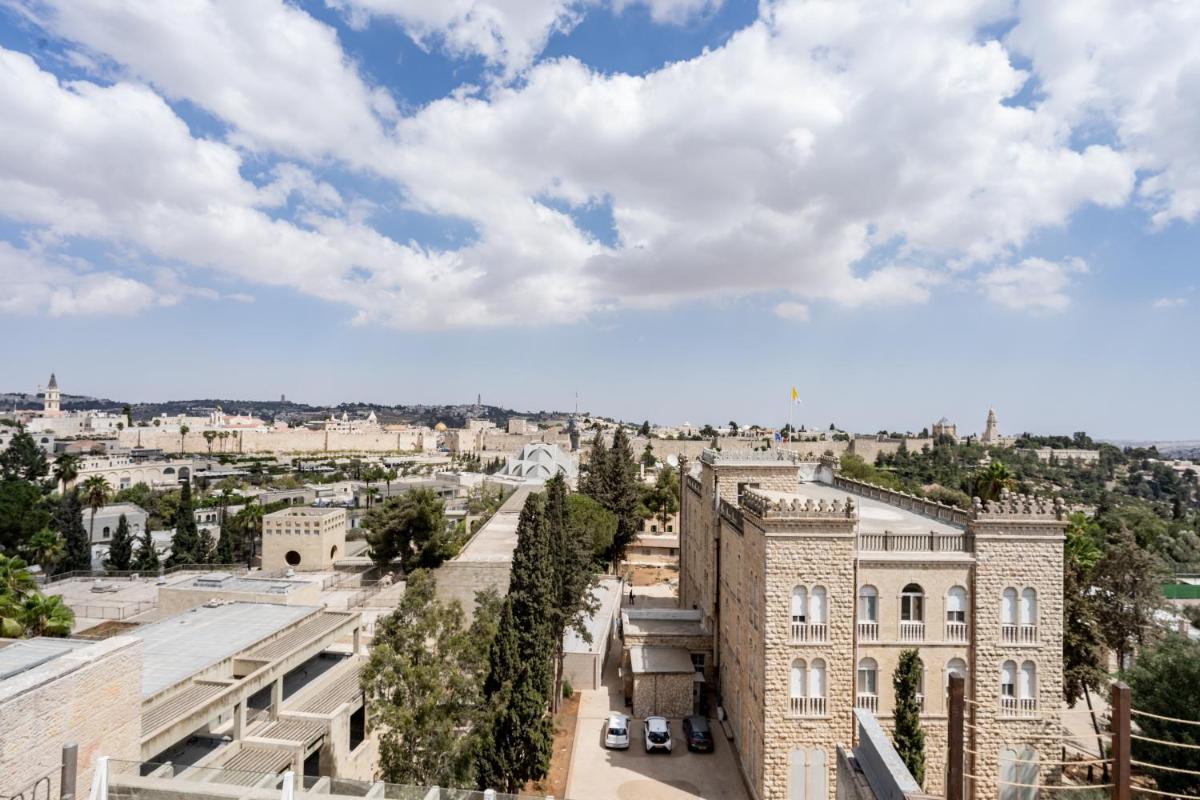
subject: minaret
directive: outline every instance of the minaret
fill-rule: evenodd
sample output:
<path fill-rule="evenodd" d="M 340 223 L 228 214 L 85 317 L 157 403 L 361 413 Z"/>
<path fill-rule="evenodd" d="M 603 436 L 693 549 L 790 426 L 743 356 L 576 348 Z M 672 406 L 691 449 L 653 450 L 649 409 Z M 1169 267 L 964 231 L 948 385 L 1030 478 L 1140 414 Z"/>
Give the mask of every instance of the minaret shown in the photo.
<path fill-rule="evenodd" d="M 985 430 L 981 438 L 981 443 L 992 443 L 998 441 L 1000 437 L 998 430 L 996 415 L 994 409 L 989 409 Z"/>
<path fill-rule="evenodd" d="M 52 371 L 44 396 L 44 408 L 43 415 L 49 417 L 56 417 L 61 415 L 61 404 L 60 393 L 55 375 Z"/>

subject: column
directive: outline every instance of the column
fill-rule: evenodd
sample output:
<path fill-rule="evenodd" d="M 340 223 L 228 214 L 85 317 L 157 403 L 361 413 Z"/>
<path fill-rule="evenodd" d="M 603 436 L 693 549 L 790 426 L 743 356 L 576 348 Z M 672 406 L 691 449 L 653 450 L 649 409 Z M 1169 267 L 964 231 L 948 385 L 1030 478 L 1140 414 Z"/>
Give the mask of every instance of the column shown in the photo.
<path fill-rule="evenodd" d="M 234 707 L 233 730 L 233 740 L 238 741 L 244 738 L 246 726 L 246 712 L 247 700 L 243 697 Z"/>
<path fill-rule="evenodd" d="M 280 675 L 272 685 L 271 696 L 270 719 L 274 720 L 278 719 L 281 710 L 283 699 L 283 686 L 284 676 Z"/>

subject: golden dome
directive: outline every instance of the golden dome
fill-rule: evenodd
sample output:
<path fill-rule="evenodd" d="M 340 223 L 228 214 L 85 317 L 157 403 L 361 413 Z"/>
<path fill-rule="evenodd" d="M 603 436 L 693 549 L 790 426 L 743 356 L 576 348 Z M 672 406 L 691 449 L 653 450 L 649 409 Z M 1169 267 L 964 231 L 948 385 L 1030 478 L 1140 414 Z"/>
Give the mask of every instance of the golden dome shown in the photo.
<path fill-rule="evenodd" d="M 449 430 L 444 422 L 439 422 L 434 426 L 434 430 L 438 432 L 443 432 Z"/>

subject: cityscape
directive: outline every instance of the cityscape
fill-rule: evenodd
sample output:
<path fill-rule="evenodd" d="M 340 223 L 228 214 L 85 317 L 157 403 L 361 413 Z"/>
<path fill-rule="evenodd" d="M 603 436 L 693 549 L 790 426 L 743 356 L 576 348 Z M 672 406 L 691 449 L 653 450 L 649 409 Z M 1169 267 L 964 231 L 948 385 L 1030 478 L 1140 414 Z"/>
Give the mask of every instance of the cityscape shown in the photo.
<path fill-rule="evenodd" d="M 0 3 L 0 747 L 0 800 L 1200 800 L 1200 363 L 1196 255 L 1200 250 L 1200 3 L 796 0 L 5 0 Z"/>

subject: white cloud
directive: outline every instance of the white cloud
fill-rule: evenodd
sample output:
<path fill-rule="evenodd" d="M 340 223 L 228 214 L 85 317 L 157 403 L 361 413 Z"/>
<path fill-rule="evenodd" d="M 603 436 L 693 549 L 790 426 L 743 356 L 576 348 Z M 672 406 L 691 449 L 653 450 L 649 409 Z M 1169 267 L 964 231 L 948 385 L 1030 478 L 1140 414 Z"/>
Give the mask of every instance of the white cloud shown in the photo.
<path fill-rule="evenodd" d="M 156 304 L 157 298 L 154 289 L 144 283 L 111 273 L 81 271 L 66 265 L 51 263 L 35 252 L 18 248 L 0 240 L 0 311 L 10 314 L 25 314 L 44 313 L 54 317 L 79 315 L 122 316 L 134 314 Z"/>
<path fill-rule="evenodd" d="M 1166 309 L 1179 308 L 1188 305 L 1188 298 L 1182 297 L 1162 297 L 1157 299 L 1153 303 L 1153 307 L 1157 309 Z"/>
<path fill-rule="evenodd" d="M 807 322 L 810 317 L 809 307 L 806 304 L 789 301 L 785 301 L 775 305 L 773 309 L 774 314 L 783 319 L 800 322 Z"/>
<path fill-rule="evenodd" d="M 717 10 L 723 5 L 723 0 L 613 0 L 613 8 L 618 14 L 628 7 L 638 5 L 645 5 L 648 9 L 652 20 L 659 23 L 672 24 L 682 24 L 697 16 Z"/>
<path fill-rule="evenodd" d="M 1058 263 L 1040 258 L 1028 258 L 1015 265 L 995 268 L 979 277 L 980 285 L 986 296 L 993 302 L 1013 310 L 1039 312 L 1058 312 L 1066 309 L 1071 302 L 1067 292 L 1073 281 L 1073 277 L 1088 272 L 1087 265 L 1079 258 L 1070 258 Z"/>

